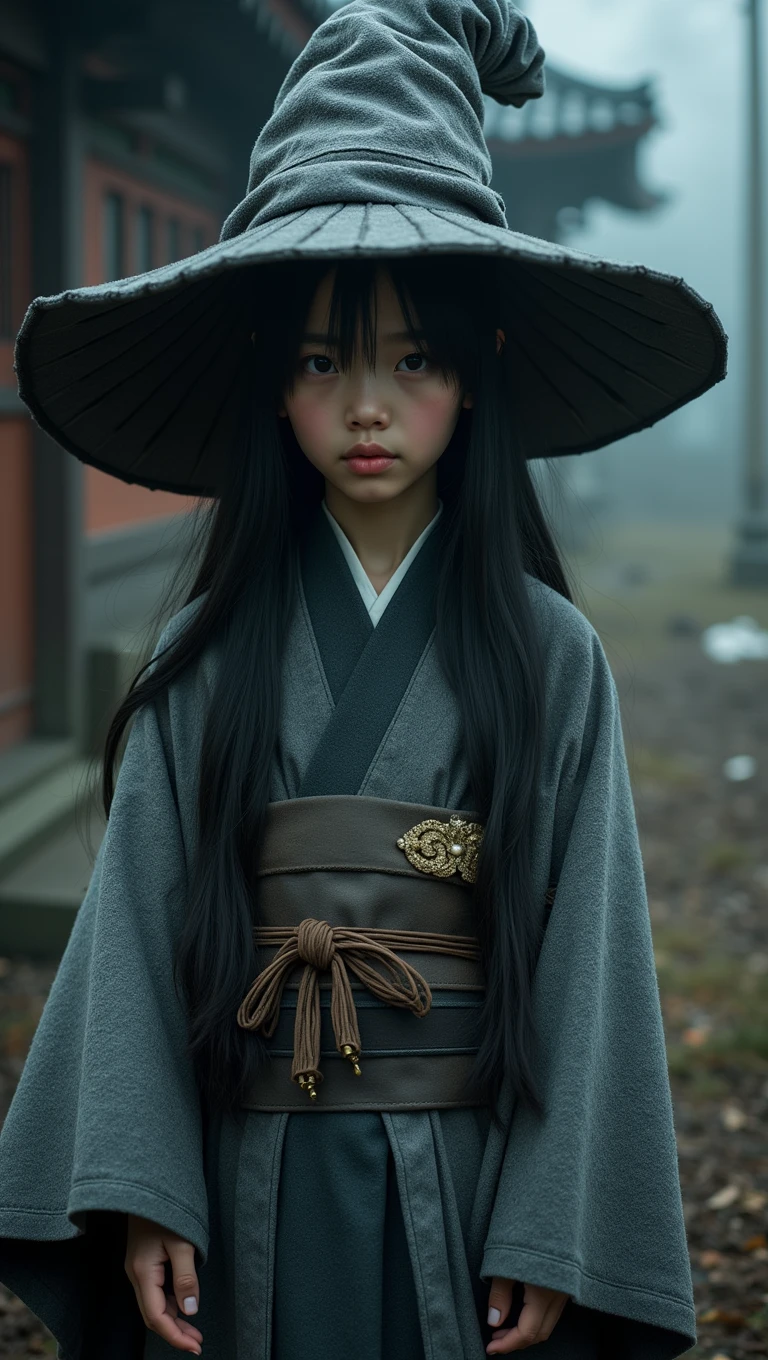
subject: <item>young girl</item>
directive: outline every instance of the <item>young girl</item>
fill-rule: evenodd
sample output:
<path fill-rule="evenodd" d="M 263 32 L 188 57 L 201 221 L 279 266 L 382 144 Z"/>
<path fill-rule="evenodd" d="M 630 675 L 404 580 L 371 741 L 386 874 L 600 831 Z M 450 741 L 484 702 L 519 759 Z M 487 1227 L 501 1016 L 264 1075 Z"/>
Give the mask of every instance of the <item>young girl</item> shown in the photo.
<path fill-rule="evenodd" d="M 354 0 L 319 28 L 290 72 L 255 149 L 248 193 L 211 251 L 149 275 L 34 303 L 18 341 L 20 388 L 35 417 L 78 457 L 130 480 L 210 497 L 193 582 L 113 720 L 103 760 L 107 832 L 0 1140 L 0 1276 L 54 1331 L 63 1360 L 197 1353 L 224 1360 L 465 1360 L 537 1347 L 546 1360 L 667 1360 L 695 1344 L 695 1321 L 652 941 L 615 687 L 597 634 L 574 605 L 529 474 L 526 458 L 588 449 L 649 424 L 723 377 L 724 338 L 712 310 L 678 280 L 591 259 L 508 232 L 481 133 L 482 90 L 513 105 L 541 93 L 541 51 L 529 22 L 504 0 Z M 113 771 L 129 718 L 131 723 L 114 790 Z"/>

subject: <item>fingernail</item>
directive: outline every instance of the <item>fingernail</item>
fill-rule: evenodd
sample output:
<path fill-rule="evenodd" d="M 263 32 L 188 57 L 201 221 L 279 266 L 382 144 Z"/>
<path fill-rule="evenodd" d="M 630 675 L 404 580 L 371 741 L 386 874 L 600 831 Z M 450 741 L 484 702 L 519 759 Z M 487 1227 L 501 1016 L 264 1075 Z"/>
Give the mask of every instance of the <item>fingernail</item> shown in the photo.
<path fill-rule="evenodd" d="M 494 1307 L 489 1307 L 488 1316 L 487 1320 L 489 1325 L 494 1326 L 499 1324 L 501 1316 L 500 1310 Z"/>
<path fill-rule="evenodd" d="M 184 1299 L 184 1310 L 187 1315 L 196 1313 L 197 1309 L 197 1302 L 195 1298 L 191 1296 Z"/>

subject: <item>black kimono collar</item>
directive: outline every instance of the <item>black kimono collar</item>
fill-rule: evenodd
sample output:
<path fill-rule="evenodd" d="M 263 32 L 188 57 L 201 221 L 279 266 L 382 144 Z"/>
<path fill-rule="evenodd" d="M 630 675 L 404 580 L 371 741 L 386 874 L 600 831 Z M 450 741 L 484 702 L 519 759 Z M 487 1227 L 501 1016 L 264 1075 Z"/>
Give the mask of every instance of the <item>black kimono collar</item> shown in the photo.
<path fill-rule="evenodd" d="M 299 788 L 299 797 L 357 793 L 433 632 L 436 619 L 436 597 L 441 548 L 444 537 L 444 514 L 429 534 L 375 627 L 371 620 L 333 530 L 320 506 L 301 545 L 301 580 L 309 619 L 335 708 Z"/>

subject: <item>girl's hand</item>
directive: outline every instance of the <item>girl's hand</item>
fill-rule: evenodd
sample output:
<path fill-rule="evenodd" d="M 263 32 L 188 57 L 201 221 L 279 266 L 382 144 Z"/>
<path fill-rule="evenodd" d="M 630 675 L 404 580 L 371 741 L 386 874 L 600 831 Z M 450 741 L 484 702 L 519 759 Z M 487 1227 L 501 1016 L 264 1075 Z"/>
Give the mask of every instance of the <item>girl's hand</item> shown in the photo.
<path fill-rule="evenodd" d="M 129 1214 L 126 1255 L 124 1267 L 136 1294 L 138 1305 L 147 1328 L 155 1332 L 175 1348 L 201 1356 L 202 1333 L 182 1316 L 186 1311 L 185 1302 L 194 1302 L 193 1314 L 198 1309 L 199 1289 L 194 1262 L 194 1246 L 151 1220 Z M 170 1259 L 175 1297 L 164 1294 L 165 1263 Z"/>
<path fill-rule="evenodd" d="M 523 1349 L 548 1339 L 570 1296 L 564 1293 L 542 1287 L 524 1284 L 524 1302 L 516 1326 L 504 1329 L 498 1325 L 503 1323 L 509 1312 L 515 1281 L 494 1276 L 490 1289 L 488 1323 L 497 1329 L 486 1349 L 488 1355 L 504 1354 Z"/>

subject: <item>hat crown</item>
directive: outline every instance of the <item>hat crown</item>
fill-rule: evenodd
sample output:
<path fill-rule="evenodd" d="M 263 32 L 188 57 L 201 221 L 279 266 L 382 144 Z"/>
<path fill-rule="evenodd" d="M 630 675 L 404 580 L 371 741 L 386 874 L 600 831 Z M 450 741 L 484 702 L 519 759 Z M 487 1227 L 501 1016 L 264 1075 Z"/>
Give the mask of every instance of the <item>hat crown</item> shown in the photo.
<path fill-rule="evenodd" d="M 498 226 L 507 226 L 503 200 L 490 188 L 492 164 L 483 133 L 483 92 L 503 104 L 519 106 L 544 94 L 544 53 L 531 22 L 509 0 L 353 0 L 320 23 L 290 68 L 276 97 L 273 113 L 261 131 L 253 149 L 247 193 L 222 228 L 222 241 L 278 216 L 322 203 L 393 202 L 459 211 Z"/>

